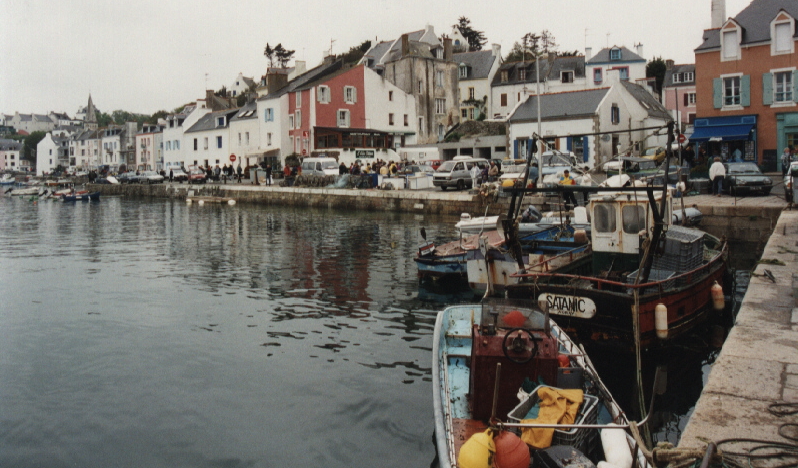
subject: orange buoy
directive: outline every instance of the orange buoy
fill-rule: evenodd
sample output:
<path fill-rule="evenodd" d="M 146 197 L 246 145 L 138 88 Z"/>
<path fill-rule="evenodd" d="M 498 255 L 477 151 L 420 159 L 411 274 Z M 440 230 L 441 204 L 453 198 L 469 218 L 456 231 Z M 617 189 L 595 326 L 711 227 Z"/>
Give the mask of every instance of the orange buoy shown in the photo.
<path fill-rule="evenodd" d="M 528 446 L 514 433 L 507 431 L 501 431 L 494 439 L 496 449 L 495 464 L 496 468 L 527 468 L 530 463 L 530 452 Z"/>
<path fill-rule="evenodd" d="M 562 354 L 558 354 L 557 358 L 558 360 L 558 367 L 563 368 L 567 368 L 571 367 L 570 360 L 568 356 L 569 355 Z"/>
<path fill-rule="evenodd" d="M 510 327 L 515 328 L 519 328 L 523 326 L 526 321 L 526 317 L 518 310 L 513 310 L 503 317 L 503 322 Z"/>
<path fill-rule="evenodd" d="M 461 447 L 458 457 L 458 465 L 462 468 L 489 468 L 493 467 L 494 457 L 496 450 L 494 440 L 491 435 L 491 429 L 487 429 L 486 431 L 472 435 Z"/>
<path fill-rule="evenodd" d="M 725 307 L 725 303 L 724 294 L 721 286 L 715 281 L 711 289 L 711 295 L 713 303 L 713 308 L 717 311 L 722 311 Z"/>

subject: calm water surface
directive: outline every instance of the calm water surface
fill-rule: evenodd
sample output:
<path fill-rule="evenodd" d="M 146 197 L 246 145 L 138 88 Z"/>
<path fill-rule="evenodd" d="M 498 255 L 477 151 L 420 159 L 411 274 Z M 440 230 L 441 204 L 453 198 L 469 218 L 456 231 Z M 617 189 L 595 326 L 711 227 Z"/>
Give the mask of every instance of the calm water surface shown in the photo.
<path fill-rule="evenodd" d="M 453 218 L 390 213 L 367 213 L 254 206 L 187 205 L 182 202 L 104 198 L 101 202 L 70 204 L 4 197 L 0 199 L 0 446 L 0 467 L 264 467 L 281 466 L 368 467 L 427 467 L 434 461 L 431 385 L 431 336 L 436 313 L 446 304 L 470 299 L 469 294 L 434 294 L 418 287 L 413 259 L 422 225 L 433 239 L 444 241 L 454 238 Z M 657 439 L 677 439 L 717 351 L 700 335 L 667 356 L 654 356 L 650 362 L 665 360 L 671 366 L 670 396 L 658 405 Z M 592 356 L 621 403 L 634 401 L 631 376 L 613 353 Z"/>

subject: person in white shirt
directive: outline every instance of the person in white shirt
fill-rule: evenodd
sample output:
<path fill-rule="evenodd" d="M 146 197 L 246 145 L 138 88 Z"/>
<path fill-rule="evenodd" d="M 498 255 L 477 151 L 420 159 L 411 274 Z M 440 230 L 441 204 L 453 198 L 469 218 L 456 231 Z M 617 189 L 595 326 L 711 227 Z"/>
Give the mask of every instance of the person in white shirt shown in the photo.
<path fill-rule="evenodd" d="M 713 163 L 710 167 L 709 172 L 709 177 L 711 181 L 712 185 L 712 191 L 716 196 L 720 196 L 722 191 L 722 184 L 726 174 L 725 168 L 721 162 L 721 158 L 716 156 Z"/>

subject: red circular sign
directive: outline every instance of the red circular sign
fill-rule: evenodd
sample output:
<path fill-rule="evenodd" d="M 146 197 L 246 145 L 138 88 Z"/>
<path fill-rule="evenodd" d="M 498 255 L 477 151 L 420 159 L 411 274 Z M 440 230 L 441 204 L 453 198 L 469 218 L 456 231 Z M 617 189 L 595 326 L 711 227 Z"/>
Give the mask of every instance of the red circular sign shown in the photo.
<path fill-rule="evenodd" d="M 236 156 L 233 154 L 231 154 L 229 158 L 231 162 L 235 162 L 236 160 Z"/>
<path fill-rule="evenodd" d="M 686 138 L 684 134 L 679 134 L 678 138 L 678 142 L 680 143 L 684 143 L 686 140 Z"/>

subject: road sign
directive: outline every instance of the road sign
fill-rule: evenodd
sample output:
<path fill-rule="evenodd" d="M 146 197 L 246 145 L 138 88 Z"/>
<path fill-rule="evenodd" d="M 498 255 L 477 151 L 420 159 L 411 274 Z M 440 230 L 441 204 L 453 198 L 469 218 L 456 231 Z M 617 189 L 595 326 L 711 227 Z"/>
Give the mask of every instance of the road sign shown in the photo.
<path fill-rule="evenodd" d="M 229 157 L 229 158 L 231 162 L 235 162 L 236 160 L 236 156 L 235 154 L 231 154 Z"/>
<path fill-rule="evenodd" d="M 684 143 L 686 140 L 686 138 L 684 134 L 679 134 L 678 137 L 678 143 Z"/>

